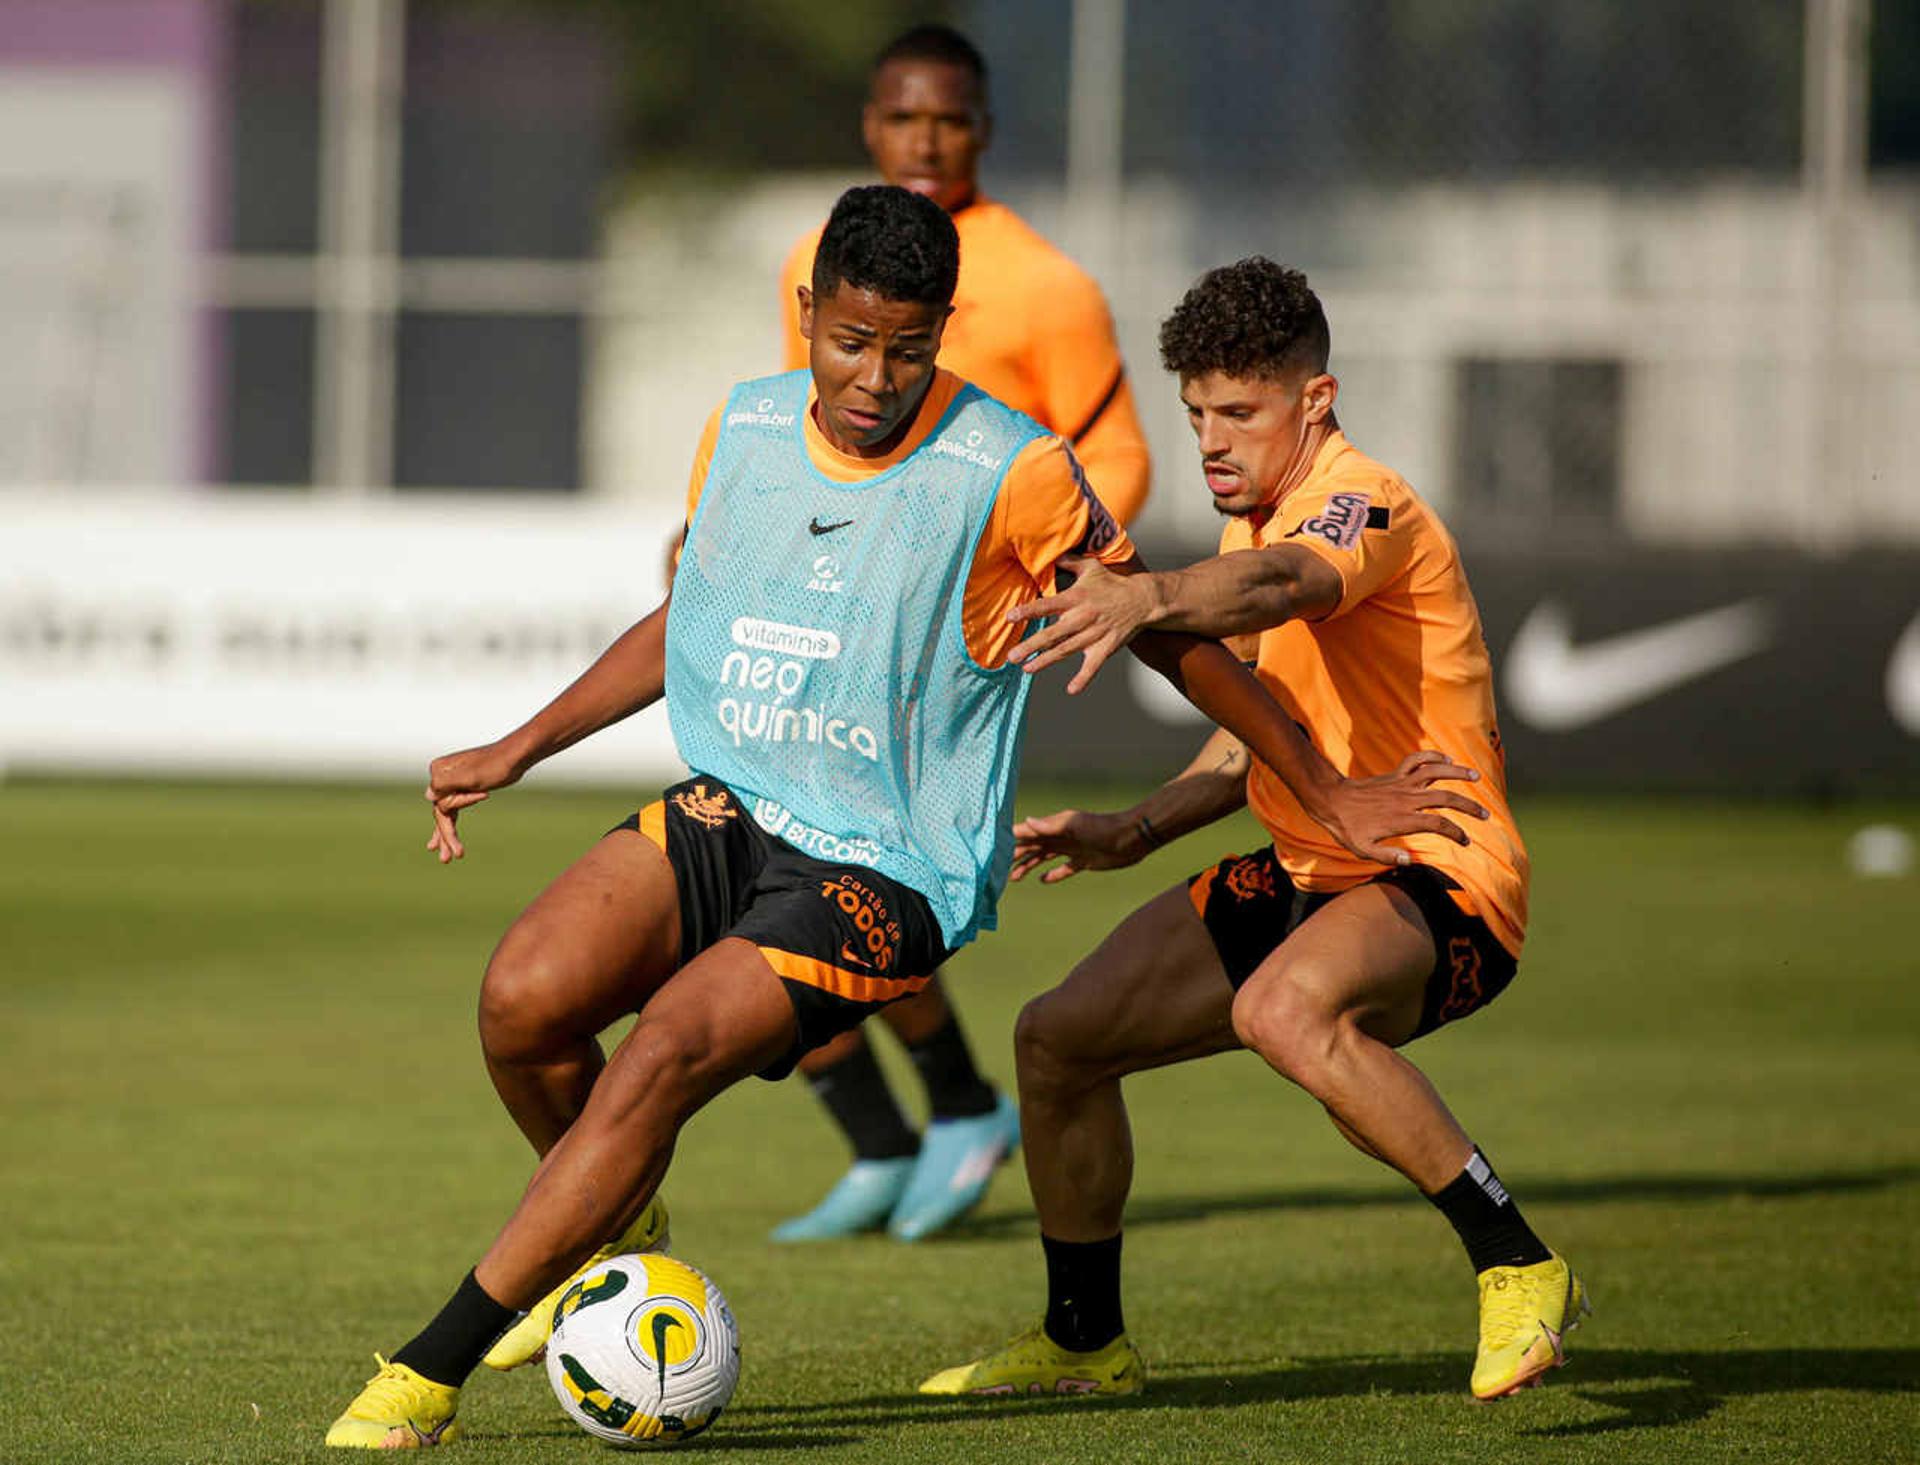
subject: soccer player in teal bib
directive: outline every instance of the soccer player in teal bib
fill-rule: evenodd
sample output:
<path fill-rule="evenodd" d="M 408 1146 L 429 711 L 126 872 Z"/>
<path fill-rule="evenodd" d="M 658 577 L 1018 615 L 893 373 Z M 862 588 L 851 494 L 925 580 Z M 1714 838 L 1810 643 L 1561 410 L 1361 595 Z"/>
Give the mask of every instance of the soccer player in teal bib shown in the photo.
<path fill-rule="evenodd" d="M 1064 442 L 934 365 L 958 270 L 955 227 L 938 204 L 894 186 L 851 189 L 837 204 L 819 244 L 805 313 L 810 369 L 740 385 L 709 424 L 694 467 L 686 547 L 668 602 L 633 626 L 555 700 L 506 738 L 433 761 L 431 848 L 444 862 L 462 856 L 457 815 L 554 753 L 663 697 L 691 777 L 609 833 L 544 891 L 506 933 L 488 967 L 479 1007 L 483 1048 L 496 1089 L 541 1158 L 517 1210 L 438 1314 L 388 1359 L 327 1433 L 330 1446 L 434 1446 L 456 1436 L 459 1387 L 483 1358 L 503 1368 L 541 1356 L 556 1293 L 598 1257 L 665 1244 L 665 1221 L 654 1199 L 682 1125 L 708 1101 L 745 1077 L 782 1077 L 801 1054 L 924 984 L 951 951 L 990 925 L 1013 856 L 1009 811 L 1028 679 L 1005 655 L 1022 632 L 1006 613 L 1079 564 L 1137 573 L 1138 556 L 1089 490 Z M 1473 801 L 1434 784 L 1466 773 L 1434 753 L 1383 779 L 1343 780 L 1219 643 L 1180 634 L 1146 634 L 1132 648 L 1260 756 L 1345 846 L 1391 862 L 1390 838 L 1420 830 L 1466 837 L 1439 809 L 1479 813 Z M 596 1035 L 627 1012 L 638 1019 L 610 1057 Z"/>

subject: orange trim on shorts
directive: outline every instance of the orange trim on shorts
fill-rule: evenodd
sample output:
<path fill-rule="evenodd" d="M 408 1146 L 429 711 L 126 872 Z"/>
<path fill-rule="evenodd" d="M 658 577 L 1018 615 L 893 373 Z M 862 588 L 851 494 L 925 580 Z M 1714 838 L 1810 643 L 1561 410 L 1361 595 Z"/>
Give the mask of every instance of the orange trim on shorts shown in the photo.
<path fill-rule="evenodd" d="M 652 841 L 665 854 L 667 845 L 664 801 L 657 801 L 641 809 L 637 816 L 639 832 Z"/>
<path fill-rule="evenodd" d="M 758 949 L 777 975 L 833 994 L 848 1000 L 867 1003 L 883 1003 L 923 990 L 932 974 L 903 978 L 891 978 L 863 975 L 815 958 L 763 946 Z"/>
<path fill-rule="evenodd" d="M 1189 898 L 1197 914 L 1204 919 L 1208 899 L 1217 876 L 1220 866 L 1216 865 L 1204 871 L 1189 884 L 1188 891 Z"/>

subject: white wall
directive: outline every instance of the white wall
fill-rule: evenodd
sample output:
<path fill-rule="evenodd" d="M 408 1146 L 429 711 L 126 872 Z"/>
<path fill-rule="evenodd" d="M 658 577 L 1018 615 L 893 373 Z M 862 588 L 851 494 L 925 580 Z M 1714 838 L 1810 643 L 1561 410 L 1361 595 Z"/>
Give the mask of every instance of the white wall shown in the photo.
<path fill-rule="evenodd" d="M 664 575 L 651 522 L 616 508 L 563 502 L 430 499 L 336 505 L 297 496 L 0 496 L 0 774 L 9 768 L 421 778 L 431 757 L 502 736 L 547 702 L 620 633 L 661 601 Z M 657 784 L 678 767 L 663 709 L 651 709 L 557 756 L 535 776 Z"/>

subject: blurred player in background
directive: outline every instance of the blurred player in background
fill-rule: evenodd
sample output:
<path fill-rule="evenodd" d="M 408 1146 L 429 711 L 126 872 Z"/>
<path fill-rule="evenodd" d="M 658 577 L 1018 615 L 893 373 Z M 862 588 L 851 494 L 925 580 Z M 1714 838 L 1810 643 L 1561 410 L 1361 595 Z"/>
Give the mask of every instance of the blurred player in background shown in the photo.
<path fill-rule="evenodd" d="M 685 548 L 667 603 L 629 629 L 565 691 L 512 734 L 432 763 L 433 851 L 459 857 L 458 815 L 553 754 L 664 697 L 689 778 L 603 837 L 535 900 L 505 935 L 484 977 L 480 1020 L 488 1061 L 523 1127 L 553 1134 L 517 1211 L 434 1319 L 387 1360 L 327 1433 L 332 1447 L 434 1446 L 456 1436 L 459 1389 L 484 1356 L 504 1367 L 538 1358 L 550 1330 L 554 1291 L 644 1220 L 685 1121 L 721 1092 L 751 1075 L 784 1078 L 800 1055 L 923 985 L 949 953 L 989 926 L 1014 853 L 1008 814 L 1029 679 L 1006 658 L 1020 631 L 1008 612 L 1054 586 L 1057 564 L 1140 569 L 1128 538 L 1091 494 L 1066 442 L 934 365 L 958 270 L 958 237 L 941 208 L 898 187 L 851 189 L 828 220 L 803 306 L 811 369 L 739 384 L 708 423 L 692 469 Z M 1356 851 L 1392 858 L 1385 840 L 1414 829 L 1460 830 L 1431 809 L 1473 807 L 1432 781 L 1465 773 L 1438 760 L 1386 780 L 1343 780 L 1224 647 L 1189 635 L 1148 632 L 1135 649 L 1221 724 L 1235 728 Z M 636 1022 L 609 1058 L 596 1036 L 628 1012 Z"/>
<path fill-rule="evenodd" d="M 1081 686 L 1113 651 L 1147 627 L 1229 637 L 1258 631 L 1258 677 L 1334 765 L 1353 778 L 1393 767 L 1412 749 L 1435 748 L 1478 774 L 1477 794 L 1489 813 L 1464 844 L 1420 835 L 1404 841 L 1415 863 L 1388 868 L 1332 843 L 1231 733 L 1217 732 L 1185 772 L 1124 814 L 1059 813 L 1018 826 L 1014 878 L 1058 860 L 1041 881 L 1118 866 L 1247 804 L 1271 833 L 1270 847 L 1220 861 L 1138 909 L 1060 985 L 1025 1008 L 1015 1036 L 1028 1172 L 1042 1231 L 1050 1297 L 1043 1323 L 985 1358 L 929 1377 L 923 1393 L 1134 1392 L 1145 1371 L 1123 1327 L 1120 1287 L 1121 1218 L 1131 1181 L 1131 1145 L 1120 1080 L 1128 1073 L 1247 1046 L 1321 1102 L 1343 1136 L 1417 1185 L 1457 1230 L 1480 1282 L 1480 1335 L 1471 1393 L 1484 1400 L 1518 1391 L 1564 1360 L 1562 1339 L 1588 1309 L 1582 1282 L 1540 1240 L 1430 1083 L 1396 1050 L 1494 999 L 1514 976 L 1527 916 L 1528 858 L 1507 803 L 1487 648 L 1457 551 L 1443 524 L 1397 475 L 1359 453 L 1338 430 L 1326 319 L 1304 276 L 1258 257 L 1206 274 L 1162 326 L 1162 361 L 1178 378 L 1216 509 L 1227 517 L 1219 557 L 1183 570 L 1121 579 L 1090 566 L 1071 588 L 1023 608 L 1024 617 L 1056 616 L 1011 653 L 1034 670 L 1079 651 Z"/>
<path fill-rule="evenodd" d="M 930 198 L 950 213 L 960 234 L 961 264 L 953 311 L 942 341 L 940 365 L 1068 440 L 1102 504 L 1124 527 L 1148 496 L 1149 455 L 1106 302 L 1093 279 L 1005 206 L 980 194 L 977 173 L 991 134 L 985 62 L 972 44 L 948 27 L 931 25 L 908 30 L 885 47 L 876 59 L 861 129 L 869 157 L 884 180 Z M 802 1059 L 799 1068 L 847 1138 L 854 1153 L 852 1167 L 812 1211 L 784 1222 L 772 1235 L 783 1242 L 822 1239 L 886 1227 L 898 1238 L 912 1241 L 940 1230 L 971 1210 L 1018 1139 L 1018 1109 L 982 1078 L 938 977 L 921 993 L 888 1007 L 882 1017 L 904 1045 L 926 1088 L 930 1122 L 924 1136 L 915 1135 L 861 1032 L 856 1029 Z M 809 280 L 819 230 L 799 240 L 781 273 L 787 367 L 807 364 L 796 299 Z"/>

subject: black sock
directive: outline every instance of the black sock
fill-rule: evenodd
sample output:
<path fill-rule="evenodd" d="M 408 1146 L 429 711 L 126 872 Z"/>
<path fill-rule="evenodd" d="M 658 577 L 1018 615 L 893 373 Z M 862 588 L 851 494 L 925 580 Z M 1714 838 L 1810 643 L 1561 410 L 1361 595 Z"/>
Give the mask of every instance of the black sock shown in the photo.
<path fill-rule="evenodd" d="M 1550 1259 L 1551 1253 L 1535 1235 L 1478 1148 L 1474 1149 L 1460 1175 L 1429 1198 L 1459 1233 L 1476 1274 L 1496 1266 L 1530 1265 Z"/>
<path fill-rule="evenodd" d="M 443 1309 L 423 1331 L 392 1355 L 391 1362 L 406 1365 L 432 1382 L 459 1388 L 495 1342 L 522 1314 L 497 1302 L 482 1288 L 471 1270 Z"/>
<path fill-rule="evenodd" d="M 944 1025 L 922 1041 L 907 1045 L 907 1050 L 926 1087 L 932 1120 L 979 1116 L 992 1112 L 997 1102 L 997 1092 L 978 1073 L 956 1016 L 951 1014 Z"/>
<path fill-rule="evenodd" d="M 1046 1260 L 1049 1298 L 1043 1331 L 1055 1344 L 1075 1352 L 1094 1352 L 1124 1333 L 1120 1294 L 1121 1235 L 1092 1243 L 1072 1243 L 1041 1236 Z"/>
<path fill-rule="evenodd" d="M 863 1043 L 855 1052 L 826 1070 L 806 1075 L 808 1083 L 850 1141 L 857 1160 L 878 1160 L 911 1157 L 918 1153 L 919 1139 L 901 1111 L 870 1048 Z"/>

